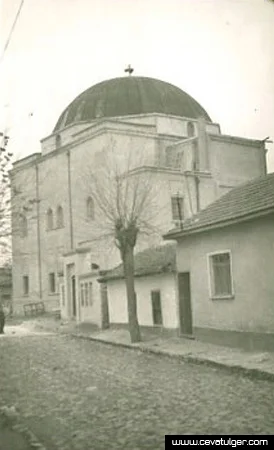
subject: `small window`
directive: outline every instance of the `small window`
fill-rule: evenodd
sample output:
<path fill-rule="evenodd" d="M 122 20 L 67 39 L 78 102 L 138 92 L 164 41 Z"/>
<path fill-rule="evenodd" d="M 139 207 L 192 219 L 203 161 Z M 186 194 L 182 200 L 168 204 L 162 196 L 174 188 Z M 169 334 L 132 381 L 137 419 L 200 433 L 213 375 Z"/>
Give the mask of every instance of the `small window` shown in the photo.
<path fill-rule="evenodd" d="M 81 305 L 83 308 L 85 304 L 85 300 L 84 296 L 85 294 L 84 285 L 85 284 L 81 283 Z"/>
<path fill-rule="evenodd" d="M 23 295 L 28 295 L 29 293 L 29 276 L 25 275 L 24 277 L 23 275 Z"/>
<path fill-rule="evenodd" d="M 49 292 L 51 293 L 55 293 L 56 291 L 56 290 L 55 273 L 49 273 Z"/>
<path fill-rule="evenodd" d="M 64 308 L 65 304 L 65 288 L 64 284 L 62 284 L 60 286 L 61 300 L 61 304 Z"/>
<path fill-rule="evenodd" d="M 64 227 L 64 221 L 63 208 L 60 206 L 58 206 L 56 214 L 56 220 L 57 228 L 61 228 Z"/>
<path fill-rule="evenodd" d="M 95 215 L 94 210 L 94 202 L 92 198 L 93 197 L 88 197 L 86 204 L 86 208 L 87 218 L 91 220 L 94 220 Z"/>
<path fill-rule="evenodd" d="M 153 322 L 154 325 L 163 325 L 162 316 L 161 299 L 159 290 L 151 291 L 152 310 Z"/>
<path fill-rule="evenodd" d="M 174 221 L 178 221 L 182 222 L 184 217 L 184 206 L 183 197 L 179 195 L 178 195 L 171 197 L 172 219 Z"/>
<path fill-rule="evenodd" d="M 211 295 L 214 297 L 225 297 L 233 295 L 232 286 L 231 256 L 229 252 L 226 252 L 217 254 L 210 255 L 210 261 Z"/>
<path fill-rule="evenodd" d="M 193 123 L 192 122 L 188 122 L 187 127 L 187 133 L 188 137 L 192 137 L 195 136 L 195 128 Z"/>
<path fill-rule="evenodd" d="M 88 307 L 88 298 L 89 294 L 88 289 L 88 283 L 86 283 L 84 284 L 85 298 L 85 307 Z"/>
<path fill-rule="evenodd" d="M 197 140 L 194 140 L 193 143 L 193 170 L 199 170 L 200 163 L 199 158 L 199 149 Z"/>
<path fill-rule="evenodd" d="M 61 137 L 58 133 L 58 135 L 56 135 L 56 148 L 59 149 L 57 148 L 61 147 L 62 143 Z"/>
<path fill-rule="evenodd" d="M 47 212 L 47 230 L 52 230 L 53 228 L 53 212 L 51 208 L 49 208 Z"/>
<path fill-rule="evenodd" d="M 92 282 L 89 282 L 89 306 L 92 306 L 93 302 L 93 286 Z"/>
<path fill-rule="evenodd" d="M 28 236 L 28 223 L 27 218 L 23 215 L 21 215 L 20 218 L 20 227 L 21 237 L 23 237 L 23 238 Z"/>

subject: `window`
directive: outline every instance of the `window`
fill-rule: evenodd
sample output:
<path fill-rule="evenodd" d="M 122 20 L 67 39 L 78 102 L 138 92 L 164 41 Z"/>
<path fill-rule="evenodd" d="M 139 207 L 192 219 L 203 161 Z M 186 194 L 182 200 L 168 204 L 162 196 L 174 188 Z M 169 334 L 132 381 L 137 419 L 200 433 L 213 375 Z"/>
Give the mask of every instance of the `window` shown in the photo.
<path fill-rule="evenodd" d="M 61 137 L 59 134 L 57 135 L 56 136 L 56 141 L 55 139 L 56 147 L 57 148 L 61 147 L 62 142 Z"/>
<path fill-rule="evenodd" d="M 65 304 L 65 288 L 64 284 L 61 284 L 60 287 L 61 300 L 61 304 L 64 308 Z"/>
<path fill-rule="evenodd" d="M 56 291 L 55 274 L 56 273 L 49 273 L 49 292 L 51 293 L 55 293 Z"/>
<path fill-rule="evenodd" d="M 193 144 L 193 170 L 199 170 L 199 149 L 197 140 L 194 140 L 192 146 Z"/>
<path fill-rule="evenodd" d="M 81 283 L 81 306 L 84 307 L 85 303 L 85 297 L 84 299 L 85 294 L 84 283 Z"/>
<path fill-rule="evenodd" d="M 29 276 L 25 275 L 24 277 L 23 275 L 23 293 L 24 295 L 28 295 L 29 293 Z"/>
<path fill-rule="evenodd" d="M 87 218 L 91 220 L 94 220 L 94 215 L 95 217 L 94 210 L 94 202 L 92 198 L 93 197 L 88 197 L 86 204 L 86 208 Z"/>
<path fill-rule="evenodd" d="M 188 137 L 193 137 L 195 134 L 195 128 L 193 123 L 192 122 L 188 122 L 187 127 L 187 133 Z"/>
<path fill-rule="evenodd" d="M 49 208 L 47 212 L 47 230 L 52 230 L 53 228 L 53 213 L 51 208 Z"/>
<path fill-rule="evenodd" d="M 28 223 L 27 218 L 23 215 L 21 215 L 20 218 L 20 227 L 21 237 L 27 237 L 28 235 Z"/>
<path fill-rule="evenodd" d="M 86 283 L 84 284 L 85 296 L 85 305 L 87 308 L 88 304 L 88 283 Z"/>
<path fill-rule="evenodd" d="M 161 302 L 160 291 L 158 290 L 154 290 L 156 291 L 151 291 L 152 310 L 153 322 L 154 325 L 163 325 L 162 316 Z"/>
<path fill-rule="evenodd" d="M 92 306 L 93 302 L 93 287 L 92 282 L 89 282 L 89 306 Z"/>
<path fill-rule="evenodd" d="M 232 284 L 231 258 L 230 252 L 224 252 L 222 253 L 214 254 L 209 256 L 210 266 L 211 293 L 211 297 L 225 297 L 233 295 Z"/>
<path fill-rule="evenodd" d="M 60 206 L 58 206 L 56 214 L 56 220 L 57 228 L 61 228 L 64 227 L 64 223 L 63 208 Z"/>
<path fill-rule="evenodd" d="M 93 283 L 91 282 L 82 282 L 81 285 L 80 290 L 81 306 L 83 307 L 87 307 L 92 306 L 93 302 Z"/>
<path fill-rule="evenodd" d="M 172 219 L 174 221 L 178 221 L 182 222 L 184 217 L 184 208 L 183 197 L 179 195 L 178 195 L 171 197 Z"/>

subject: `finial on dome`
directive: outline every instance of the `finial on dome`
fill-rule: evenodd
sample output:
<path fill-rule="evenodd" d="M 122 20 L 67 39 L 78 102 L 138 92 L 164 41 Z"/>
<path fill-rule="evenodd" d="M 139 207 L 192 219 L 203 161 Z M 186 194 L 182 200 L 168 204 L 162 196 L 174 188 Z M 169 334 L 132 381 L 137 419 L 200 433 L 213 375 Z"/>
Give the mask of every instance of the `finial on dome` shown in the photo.
<path fill-rule="evenodd" d="M 123 71 L 128 72 L 128 75 L 131 76 L 131 74 L 132 74 L 134 70 L 129 63 L 128 67 Z"/>

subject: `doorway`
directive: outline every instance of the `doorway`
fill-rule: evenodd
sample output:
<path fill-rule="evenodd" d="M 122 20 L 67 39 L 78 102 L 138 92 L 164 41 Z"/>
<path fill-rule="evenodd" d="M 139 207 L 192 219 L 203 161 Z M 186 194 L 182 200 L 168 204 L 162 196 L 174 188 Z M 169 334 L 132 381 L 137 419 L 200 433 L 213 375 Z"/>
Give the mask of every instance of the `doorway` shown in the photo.
<path fill-rule="evenodd" d="M 178 274 L 178 284 L 179 306 L 179 314 L 180 332 L 181 334 L 192 335 L 193 330 L 192 327 L 192 318 L 191 303 L 190 280 L 190 272 L 182 272 Z"/>

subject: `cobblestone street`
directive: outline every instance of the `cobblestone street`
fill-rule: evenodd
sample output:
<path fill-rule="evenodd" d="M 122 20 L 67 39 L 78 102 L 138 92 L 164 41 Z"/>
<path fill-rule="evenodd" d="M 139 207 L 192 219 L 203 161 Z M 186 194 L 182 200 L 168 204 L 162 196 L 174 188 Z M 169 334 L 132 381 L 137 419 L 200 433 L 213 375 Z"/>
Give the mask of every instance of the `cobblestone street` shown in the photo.
<path fill-rule="evenodd" d="M 254 380 L 218 369 L 194 365 L 143 353 L 61 335 L 48 335 L 3 337 L 0 341 L 0 405 L 15 406 L 24 422 L 49 450 L 97 450 L 110 448 L 115 449 L 164 449 L 164 434 L 274 434 L 274 382 Z"/>

